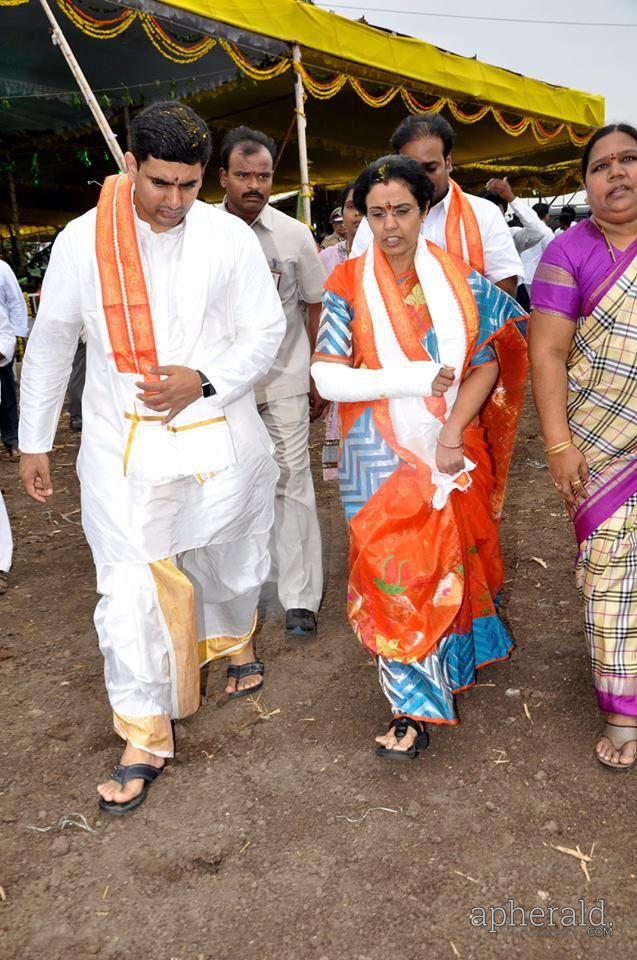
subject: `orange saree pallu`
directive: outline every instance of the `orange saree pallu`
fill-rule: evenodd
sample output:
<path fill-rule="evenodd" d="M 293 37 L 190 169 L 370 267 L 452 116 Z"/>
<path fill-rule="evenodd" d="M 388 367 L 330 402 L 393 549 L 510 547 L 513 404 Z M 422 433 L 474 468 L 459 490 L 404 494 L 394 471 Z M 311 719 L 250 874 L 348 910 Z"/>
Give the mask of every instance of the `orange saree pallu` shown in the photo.
<path fill-rule="evenodd" d="M 350 575 L 348 589 L 348 615 L 356 636 L 377 660 L 381 684 L 395 712 L 437 722 L 457 723 L 452 694 L 474 683 L 476 667 L 507 657 L 513 646 L 497 615 L 497 599 L 503 580 L 498 521 L 526 376 L 526 345 L 515 323 L 525 319 L 518 304 L 476 272 L 430 243 L 425 252 L 416 256 L 416 271 L 396 280 L 383 254 L 376 247 L 372 255 L 376 292 L 370 278 L 369 253 L 337 269 L 329 280 L 315 358 L 375 369 L 387 368 L 403 354 L 406 362 L 429 360 L 455 367 L 458 380 L 443 398 L 413 398 L 340 404 L 343 438 L 339 478 L 350 534 Z M 439 474 L 435 464 L 435 441 L 463 379 L 472 367 L 499 360 L 499 379 L 481 414 L 464 432 L 465 469 L 454 477 Z"/>

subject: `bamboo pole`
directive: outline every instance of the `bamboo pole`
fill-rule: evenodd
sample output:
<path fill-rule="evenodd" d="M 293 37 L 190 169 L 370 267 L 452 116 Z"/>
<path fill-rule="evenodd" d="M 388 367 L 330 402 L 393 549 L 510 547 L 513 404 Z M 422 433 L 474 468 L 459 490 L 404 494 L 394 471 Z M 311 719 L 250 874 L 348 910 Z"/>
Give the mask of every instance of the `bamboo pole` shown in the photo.
<path fill-rule="evenodd" d="M 63 33 L 52 12 L 47 0 L 40 0 L 41 5 L 52 26 L 52 42 L 59 47 L 78 85 L 115 161 L 120 171 L 125 172 L 125 165 L 124 156 L 116 137 L 94 95 Z"/>
<path fill-rule="evenodd" d="M 297 126 L 300 176 L 300 192 L 303 220 L 310 228 L 312 224 L 311 215 L 311 200 L 312 192 L 309 177 L 309 170 L 307 150 L 306 129 L 307 124 L 304 106 L 304 91 L 303 82 L 299 71 L 294 69 L 294 80 Z M 301 52 L 298 44 L 293 44 L 293 58 L 295 63 L 301 63 Z"/>

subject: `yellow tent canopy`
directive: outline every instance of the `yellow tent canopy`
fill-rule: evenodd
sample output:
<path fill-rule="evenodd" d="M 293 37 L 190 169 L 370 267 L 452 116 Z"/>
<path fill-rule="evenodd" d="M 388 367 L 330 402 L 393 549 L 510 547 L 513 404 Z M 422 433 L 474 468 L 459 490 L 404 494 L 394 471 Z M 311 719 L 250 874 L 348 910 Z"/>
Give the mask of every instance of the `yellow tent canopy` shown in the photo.
<path fill-rule="evenodd" d="M 226 130 L 241 123 L 263 130 L 275 138 L 281 150 L 274 187 L 282 192 L 299 187 L 298 114 L 295 90 L 302 81 L 311 184 L 336 187 L 354 176 L 366 162 L 386 151 L 390 133 L 406 113 L 427 110 L 442 113 L 456 127 L 457 141 L 453 156 L 457 177 L 468 189 L 477 188 L 491 175 L 506 172 L 516 185 L 558 193 L 578 183 L 577 159 L 593 128 L 604 122 L 604 100 L 599 96 L 556 86 L 439 49 L 433 45 L 338 16 L 300 0 L 206 0 L 102 0 L 98 9 L 91 0 L 57 0 L 56 16 L 123 146 L 130 112 L 150 100 L 176 96 L 189 103 L 209 121 L 216 144 Z M 34 223 L 60 222 L 94 202 L 95 188 L 89 185 L 113 168 L 86 110 L 72 107 L 73 82 L 57 49 L 40 46 L 26 65 L 24 51 L 47 41 L 47 24 L 36 0 L 0 0 L 0 29 L 6 24 L 8 59 L 0 85 L 0 132 L 15 156 L 22 220 Z M 220 190 L 212 163 L 205 182 L 203 197 L 216 200 Z M 49 85 L 34 84 L 24 93 L 26 70 L 44 73 Z M 41 156 L 41 169 L 32 175 L 19 171 L 19 158 L 33 170 Z"/>

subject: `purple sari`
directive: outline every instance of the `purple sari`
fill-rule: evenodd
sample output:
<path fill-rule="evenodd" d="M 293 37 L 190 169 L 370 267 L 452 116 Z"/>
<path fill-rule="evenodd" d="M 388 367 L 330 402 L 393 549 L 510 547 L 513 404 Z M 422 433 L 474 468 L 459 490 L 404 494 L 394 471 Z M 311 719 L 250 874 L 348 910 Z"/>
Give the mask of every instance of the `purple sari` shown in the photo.
<path fill-rule="evenodd" d="M 603 297 L 624 272 L 637 254 L 637 239 L 624 251 L 612 247 L 616 262 L 612 260 L 606 241 L 598 227 L 590 219 L 580 222 L 554 239 L 545 250 L 535 275 L 531 293 L 531 304 L 534 309 L 553 313 L 575 322 L 581 317 L 589 316 Z"/>
<path fill-rule="evenodd" d="M 552 313 L 577 323 L 579 331 L 585 318 L 590 317 L 603 298 L 622 276 L 637 256 L 637 239 L 624 252 L 613 247 L 614 262 L 605 238 L 591 219 L 579 223 L 563 233 L 548 246 L 538 267 L 532 287 L 531 298 L 533 308 Z M 573 514 L 576 536 L 580 544 L 614 513 L 637 489 L 637 455 L 634 449 L 610 457 L 603 465 L 594 463 L 587 489 L 587 498 Z"/>
<path fill-rule="evenodd" d="M 586 459 L 589 473 L 585 497 L 578 498 L 578 506 L 571 512 L 579 548 L 575 577 L 585 604 L 585 625 L 598 704 L 602 711 L 637 717 L 637 593 L 636 586 L 637 504 L 637 240 L 626 251 L 610 250 L 596 225 L 584 221 L 560 236 L 546 250 L 531 291 L 534 308 L 577 323 L 566 365 L 568 378 L 567 413 L 571 438 Z"/>

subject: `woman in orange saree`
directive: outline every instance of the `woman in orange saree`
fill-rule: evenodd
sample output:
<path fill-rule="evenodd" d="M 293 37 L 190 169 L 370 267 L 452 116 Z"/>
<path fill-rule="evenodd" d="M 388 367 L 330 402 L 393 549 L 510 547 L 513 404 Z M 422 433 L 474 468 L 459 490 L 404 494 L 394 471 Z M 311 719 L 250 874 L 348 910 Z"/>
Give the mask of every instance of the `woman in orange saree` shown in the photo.
<path fill-rule="evenodd" d="M 323 314 L 311 371 L 322 397 L 339 402 L 342 435 L 338 480 L 351 536 L 348 616 L 356 635 L 377 661 L 381 686 L 394 714 L 388 732 L 376 738 L 381 757 L 412 758 L 429 743 L 425 723 L 457 724 L 454 694 L 474 684 L 477 667 L 508 657 L 513 645 L 496 612 L 503 573 L 497 525 L 526 375 L 526 344 L 518 326 L 526 320 L 518 304 L 466 264 L 432 244 L 419 241 L 419 229 L 432 197 L 432 185 L 416 161 L 397 156 L 381 158 L 365 170 L 355 185 L 355 203 L 371 224 L 375 241 L 363 256 L 336 266 L 326 286 Z"/>

